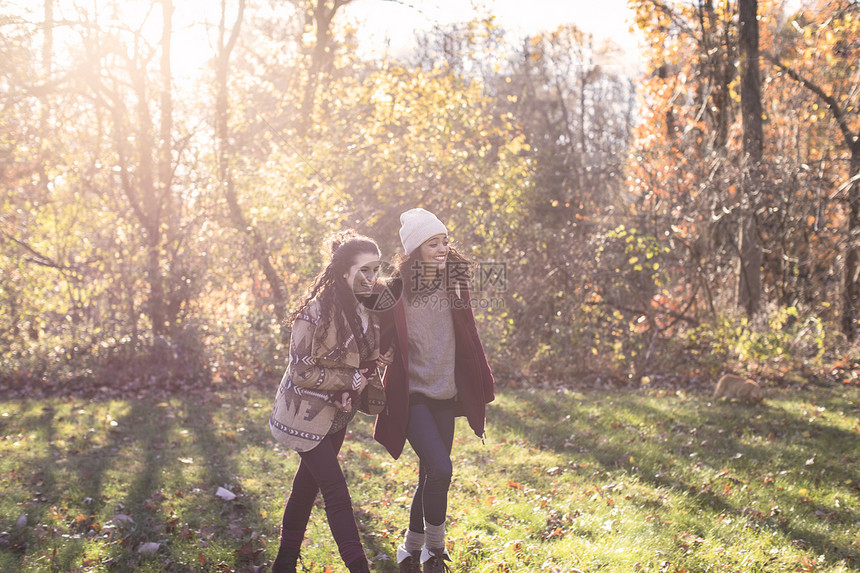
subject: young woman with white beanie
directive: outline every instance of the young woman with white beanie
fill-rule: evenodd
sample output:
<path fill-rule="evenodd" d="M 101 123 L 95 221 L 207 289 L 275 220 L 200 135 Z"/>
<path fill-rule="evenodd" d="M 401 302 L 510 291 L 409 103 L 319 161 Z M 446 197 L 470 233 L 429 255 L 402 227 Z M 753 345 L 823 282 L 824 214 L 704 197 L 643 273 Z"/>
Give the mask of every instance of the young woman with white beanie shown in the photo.
<path fill-rule="evenodd" d="M 469 290 L 472 265 L 450 245 L 446 226 L 431 212 L 417 207 L 401 214 L 400 238 L 405 251 L 398 262 L 401 283 L 394 290 L 403 293 L 396 304 L 380 316 L 380 351 L 394 347 L 394 357 L 383 378 L 387 408 L 377 416 L 374 436 L 395 459 L 399 457 L 407 439 L 419 458 L 419 481 L 412 500 L 409 523 L 403 543 L 396 550 L 400 573 L 422 573 L 439 573 L 450 570 L 446 562 L 450 560 L 445 544 L 445 530 L 448 506 L 447 497 L 453 473 L 451 454 L 456 416 L 465 416 L 476 436 L 484 437 L 486 404 L 494 399 L 494 380 L 477 331 Z"/>

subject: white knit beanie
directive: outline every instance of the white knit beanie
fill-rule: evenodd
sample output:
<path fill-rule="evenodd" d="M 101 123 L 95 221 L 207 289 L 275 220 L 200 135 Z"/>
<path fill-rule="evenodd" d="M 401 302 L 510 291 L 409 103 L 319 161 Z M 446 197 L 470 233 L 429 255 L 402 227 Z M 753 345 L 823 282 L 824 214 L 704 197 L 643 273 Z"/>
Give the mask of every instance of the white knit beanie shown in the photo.
<path fill-rule="evenodd" d="M 442 234 L 447 234 L 447 230 L 445 226 L 433 213 L 421 208 L 413 208 L 401 214 L 400 219 L 401 227 L 399 232 L 402 244 L 408 256 L 424 242 L 435 235 Z"/>

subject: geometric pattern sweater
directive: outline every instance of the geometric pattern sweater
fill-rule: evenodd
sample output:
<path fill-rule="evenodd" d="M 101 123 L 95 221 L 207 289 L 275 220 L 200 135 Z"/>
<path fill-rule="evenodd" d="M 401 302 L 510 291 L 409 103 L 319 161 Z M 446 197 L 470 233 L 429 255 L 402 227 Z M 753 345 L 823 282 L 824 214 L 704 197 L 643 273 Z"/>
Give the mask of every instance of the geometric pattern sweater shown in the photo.
<path fill-rule="evenodd" d="M 274 438 L 297 451 L 307 451 L 314 448 L 330 431 L 338 411 L 332 399 L 345 390 L 356 391 L 361 383 L 360 364 L 362 360 L 357 343 L 351 331 L 339 332 L 334 319 L 330 324 L 324 340 L 320 340 L 315 335 L 320 315 L 319 303 L 315 298 L 294 322 L 290 341 L 289 362 L 278 387 L 269 424 Z M 383 387 L 378 375 L 374 373 L 359 398 L 359 410 L 369 414 L 376 414 L 384 408 L 385 396 Z M 376 360 L 379 355 L 379 325 L 371 313 L 369 327 L 374 331 L 369 338 L 375 343 L 365 360 Z"/>

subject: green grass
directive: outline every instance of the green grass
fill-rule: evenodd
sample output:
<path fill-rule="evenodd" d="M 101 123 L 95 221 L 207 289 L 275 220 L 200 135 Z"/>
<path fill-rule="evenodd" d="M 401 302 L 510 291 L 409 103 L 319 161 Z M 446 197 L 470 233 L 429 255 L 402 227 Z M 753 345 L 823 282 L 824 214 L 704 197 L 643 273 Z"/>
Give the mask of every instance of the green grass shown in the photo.
<path fill-rule="evenodd" d="M 652 391 L 605 393 L 502 389 L 488 411 L 488 438 L 482 444 L 459 419 L 454 447 L 455 475 L 449 500 L 448 545 L 456 572 L 707 572 L 860 571 L 860 388 L 844 385 L 772 393 L 765 405 L 709 404 L 707 397 Z M 140 394 L 126 400 L 53 399 L 0 402 L 0 571 L 255 571 L 275 558 L 281 510 L 298 457 L 272 440 L 266 424 L 272 392 L 245 390 L 158 396 Z M 410 448 L 395 462 L 372 439 L 372 419 L 360 415 L 353 424 L 342 454 L 365 545 L 376 571 L 396 571 L 393 554 L 405 528 L 417 468 Z M 308 570 L 343 572 L 319 500 L 302 550 Z M 227 502 L 214 494 L 220 485 L 238 494 Z"/>

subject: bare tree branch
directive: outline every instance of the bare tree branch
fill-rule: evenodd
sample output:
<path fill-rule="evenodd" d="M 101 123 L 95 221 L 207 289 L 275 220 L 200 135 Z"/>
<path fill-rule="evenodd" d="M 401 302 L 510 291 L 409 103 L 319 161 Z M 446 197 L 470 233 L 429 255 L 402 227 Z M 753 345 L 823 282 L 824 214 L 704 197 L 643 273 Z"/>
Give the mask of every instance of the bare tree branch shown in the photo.
<path fill-rule="evenodd" d="M 771 54 L 763 52 L 763 55 L 780 70 L 812 92 L 816 95 L 825 103 L 832 113 L 849 148 L 854 152 L 858 152 L 858 142 L 860 142 L 860 136 L 856 135 L 852 132 L 849 124 L 846 110 L 840 106 L 836 98 L 824 91 L 820 86 L 793 69 L 785 65 L 776 57 Z"/>

